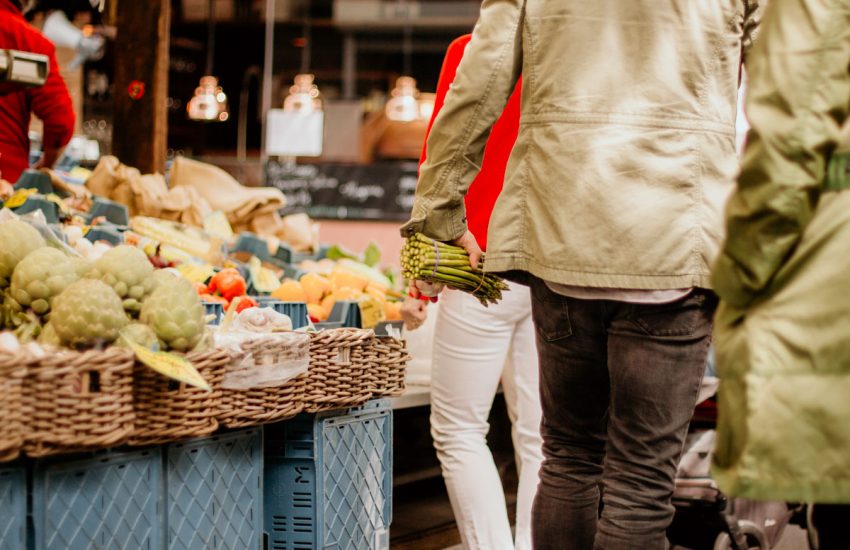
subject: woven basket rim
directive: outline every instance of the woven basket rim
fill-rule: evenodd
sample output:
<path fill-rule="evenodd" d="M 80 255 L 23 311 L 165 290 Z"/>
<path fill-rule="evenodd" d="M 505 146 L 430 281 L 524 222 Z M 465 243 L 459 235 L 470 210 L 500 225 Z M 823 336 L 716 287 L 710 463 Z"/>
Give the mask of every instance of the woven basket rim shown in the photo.
<path fill-rule="evenodd" d="M 131 432 L 134 419 L 131 388 L 133 359 L 132 352 L 121 348 L 78 350 L 50 348 L 28 368 L 23 392 L 22 405 L 25 433 L 24 450 L 29 456 L 38 457 L 61 453 L 88 451 L 123 444 Z M 97 384 L 88 390 L 85 383 Z M 94 379 L 93 373 L 100 375 Z"/>

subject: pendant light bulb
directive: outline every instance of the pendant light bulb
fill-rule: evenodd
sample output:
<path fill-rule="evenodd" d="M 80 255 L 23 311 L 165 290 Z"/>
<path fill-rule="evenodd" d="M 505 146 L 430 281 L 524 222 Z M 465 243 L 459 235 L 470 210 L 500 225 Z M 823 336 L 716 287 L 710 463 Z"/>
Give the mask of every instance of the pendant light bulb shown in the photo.
<path fill-rule="evenodd" d="M 229 115 L 227 97 L 220 86 L 218 86 L 218 80 L 215 76 L 207 75 L 200 78 L 200 84 L 195 90 L 194 96 L 192 97 L 187 106 L 188 117 L 192 120 L 215 122 L 223 122 L 229 120 Z"/>
<path fill-rule="evenodd" d="M 284 99 L 283 110 L 286 112 L 297 112 L 303 114 L 322 111 L 322 102 L 319 90 L 317 86 L 314 82 L 315 76 L 311 74 L 297 74 L 294 79 L 294 84 L 290 87 L 288 96 Z"/>
<path fill-rule="evenodd" d="M 419 103 L 418 99 L 419 91 L 416 86 L 416 80 L 408 76 L 402 76 L 397 79 L 394 89 L 391 92 L 391 98 L 386 105 L 386 116 L 389 120 L 403 122 L 411 122 L 416 120 L 421 117 Z"/>

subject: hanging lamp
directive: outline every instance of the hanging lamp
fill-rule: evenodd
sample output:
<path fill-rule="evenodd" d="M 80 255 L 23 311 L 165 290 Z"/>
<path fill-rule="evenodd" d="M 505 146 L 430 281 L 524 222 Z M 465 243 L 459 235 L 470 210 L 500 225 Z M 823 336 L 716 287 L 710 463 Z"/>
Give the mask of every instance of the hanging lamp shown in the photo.
<path fill-rule="evenodd" d="M 303 38 L 301 54 L 300 72 L 294 76 L 294 83 L 289 89 L 289 93 L 284 100 L 283 107 L 284 112 L 296 112 L 304 114 L 322 111 L 322 102 L 318 87 L 315 83 L 315 76 L 310 73 L 312 46 L 312 25 L 310 13 L 311 6 L 309 1 L 306 6 L 303 27 Z"/>
<path fill-rule="evenodd" d="M 396 81 L 394 89 L 390 93 L 391 97 L 386 105 L 386 116 L 388 120 L 403 122 L 411 122 L 420 118 L 420 108 L 418 99 L 419 91 L 416 86 L 416 80 L 408 76 L 401 76 Z"/>
<path fill-rule="evenodd" d="M 213 0 L 208 1 L 208 36 L 206 70 L 206 74 L 200 78 L 199 86 L 195 90 L 194 94 L 187 104 L 187 116 L 192 120 L 212 122 L 223 122 L 229 120 L 229 113 L 227 97 L 222 88 L 218 83 L 218 78 L 212 75 L 213 58 L 215 41 L 214 26 Z"/>
<path fill-rule="evenodd" d="M 423 117 L 419 100 L 420 93 L 415 79 L 411 76 L 399 76 L 395 82 L 395 86 L 390 93 L 390 97 L 385 106 L 385 115 L 390 121 L 411 122 Z M 409 25 L 404 28 L 402 49 L 403 59 L 403 75 L 412 75 L 412 29 Z"/>
<path fill-rule="evenodd" d="M 310 113 L 318 111 L 322 111 L 322 103 L 319 90 L 316 84 L 314 84 L 314 75 L 302 73 L 295 75 L 294 84 L 290 87 L 288 96 L 284 99 L 283 110 L 287 112 Z"/>

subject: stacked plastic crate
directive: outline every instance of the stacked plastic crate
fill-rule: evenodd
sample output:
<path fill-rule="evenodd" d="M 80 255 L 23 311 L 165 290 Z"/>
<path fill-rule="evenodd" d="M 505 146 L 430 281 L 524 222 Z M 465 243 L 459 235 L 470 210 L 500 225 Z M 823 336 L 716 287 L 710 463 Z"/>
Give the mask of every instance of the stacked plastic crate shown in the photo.
<path fill-rule="evenodd" d="M 105 452 L 92 457 L 71 461 L 56 460 L 39 462 L 35 467 L 33 501 L 34 547 L 43 550 L 88 550 L 94 548 L 121 550 L 262 549 L 262 429 L 254 428 L 127 453 Z M 0 549 L 21 550 L 22 545 L 5 545 L 6 535 L 0 541 Z M 5 496 L 3 475 L 0 471 L 0 495 Z M 24 514 L 26 510 L 26 483 L 23 483 Z M 21 498 L 18 491 L 8 498 L 13 502 Z"/>
<path fill-rule="evenodd" d="M 288 422 L 266 426 L 265 477 L 264 501 L 265 507 L 265 529 L 269 540 L 268 549 L 275 550 L 331 549 L 338 550 L 381 550 L 389 547 L 389 530 L 392 514 L 392 411 L 388 400 L 377 400 L 357 408 L 301 416 Z"/>
<path fill-rule="evenodd" d="M 19 550 L 26 547 L 27 494 L 26 471 L 23 467 L 8 467 L 0 469 L 0 508 L 3 512 L 3 519 L 0 523 L 0 550 Z"/>

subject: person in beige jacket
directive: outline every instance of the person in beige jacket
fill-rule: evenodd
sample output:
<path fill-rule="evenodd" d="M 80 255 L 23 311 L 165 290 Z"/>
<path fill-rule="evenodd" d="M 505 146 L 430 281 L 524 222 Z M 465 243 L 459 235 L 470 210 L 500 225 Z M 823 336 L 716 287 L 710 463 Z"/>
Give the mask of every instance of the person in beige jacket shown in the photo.
<path fill-rule="evenodd" d="M 463 197 L 478 168 L 490 128 L 501 112 L 519 76 L 523 75 L 520 130 L 507 170 L 504 188 L 490 221 L 485 269 L 531 285 L 540 364 L 544 461 L 533 513 L 533 538 L 536 549 L 662 549 L 673 509 L 670 503 L 676 467 L 706 361 L 716 298 L 710 290 L 710 267 L 722 242 L 722 208 L 731 190 L 736 167 L 735 138 L 736 97 L 742 60 L 757 27 L 761 9 L 759 0 L 596 0 L 484 0 L 474 33 L 444 106 L 433 126 L 410 220 L 401 230 L 405 236 L 419 231 L 433 238 L 463 244 L 475 265 L 480 253 L 466 226 Z"/>

